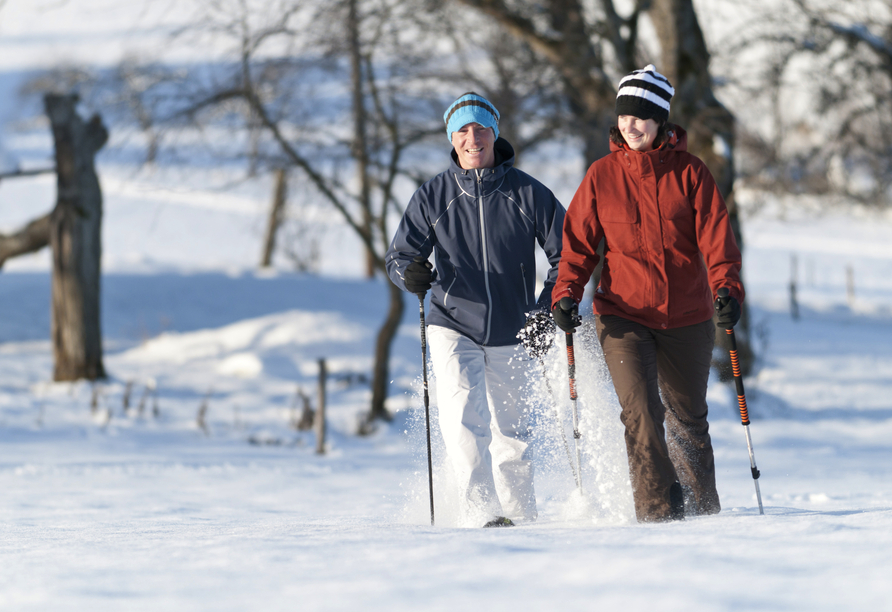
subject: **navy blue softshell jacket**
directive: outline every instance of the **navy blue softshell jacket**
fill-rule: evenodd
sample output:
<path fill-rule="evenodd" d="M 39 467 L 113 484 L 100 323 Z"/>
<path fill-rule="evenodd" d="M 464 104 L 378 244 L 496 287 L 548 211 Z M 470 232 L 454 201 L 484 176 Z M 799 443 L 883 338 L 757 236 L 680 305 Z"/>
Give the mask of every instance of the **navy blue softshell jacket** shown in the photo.
<path fill-rule="evenodd" d="M 499 138 L 495 144 L 496 167 L 474 170 L 462 169 L 453 150 L 450 168 L 419 187 L 412 198 L 386 255 L 388 276 L 399 287 L 406 290 L 402 272 L 415 259 L 427 260 L 433 251 L 435 257 L 436 279 L 431 291 L 431 308 L 426 322 L 458 331 L 480 345 L 503 346 L 519 343 L 517 334 L 524 325 L 528 313 L 541 309 L 549 312 L 562 246 L 562 233 L 565 210 L 550 190 L 528 174 L 514 168 L 514 149 L 506 140 Z M 546 254 L 550 266 L 541 295 L 535 296 L 535 250 L 537 242 Z"/>

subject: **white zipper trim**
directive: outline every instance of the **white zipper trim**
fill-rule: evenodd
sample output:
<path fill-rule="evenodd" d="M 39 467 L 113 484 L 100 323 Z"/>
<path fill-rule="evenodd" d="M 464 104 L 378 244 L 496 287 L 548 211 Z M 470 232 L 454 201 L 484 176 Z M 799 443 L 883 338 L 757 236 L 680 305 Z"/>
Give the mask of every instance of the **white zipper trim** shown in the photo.
<path fill-rule="evenodd" d="M 454 276 L 453 280 L 445 291 L 444 294 L 443 306 L 446 307 L 450 294 L 451 289 L 454 285 L 457 280 L 457 272 L 453 264 L 453 276 Z"/>
<path fill-rule="evenodd" d="M 473 198 L 474 196 L 466 191 L 465 191 L 458 178 L 457 174 L 453 173 L 453 176 L 458 187 L 462 194 L 466 195 L 469 197 Z M 479 180 L 479 175 L 478 178 Z"/>
<path fill-rule="evenodd" d="M 492 299 L 489 281 L 486 230 L 484 211 L 484 199 L 482 187 L 482 177 L 479 169 L 475 169 L 477 181 L 479 213 L 481 236 L 481 242 L 483 259 L 484 281 L 488 303 L 486 322 L 486 332 L 482 344 L 486 344 L 489 339 L 491 330 L 492 308 Z"/>
<path fill-rule="evenodd" d="M 501 187 L 505 180 L 504 176 L 502 181 L 499 185 L 494 191 L 502 195 L 515 206 L 522 215 L 535 224 L 534 220 L 530 217 L 519 203 L 507 192 L 501 191 Z"/>
<path fill-rule="evenodd" d="M 462 195 L 458 195 L 450 201 L 447 205 L 442 214 L 435 220 L 431 224 L 431 228 L 435 228 L 439 222 L 448 212 L 453 203 Z M 466 193 L 462 190 L 463 195 L 471 195 Z M 429 239 L 430 234 L 428 234 Z"/>

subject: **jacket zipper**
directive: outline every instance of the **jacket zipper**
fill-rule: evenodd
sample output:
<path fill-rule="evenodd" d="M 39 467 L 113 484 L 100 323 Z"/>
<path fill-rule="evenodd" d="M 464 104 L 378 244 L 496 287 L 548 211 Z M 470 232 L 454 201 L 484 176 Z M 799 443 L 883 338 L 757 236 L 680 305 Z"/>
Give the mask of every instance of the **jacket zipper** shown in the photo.
<path fill-rule="evenodd" d="M 477 181 L 478 202 L 481 236 L 481 241 L 483 260 L 484 281 L 488 303 L 486 322 L 485 335 L 482 344 L 486 344 L 489 340 L 491 328 L 492 306 L 491 292 L 489 283 L 488 262 L 486 236 L 486 229 L 484 213 L 484 206 L 482 184 L 482 177 L 480 169 L 475 169 Z"/>
<path fill-rule="evenodd" d="M 532 292 L 528 293 L 527 290 L 528 287 L 527 282 L 525 267 L 523 263 L 520 264 L 524 289 L 525 299 L 527 299 L 527 307 L 531 304 L 535 303 L 534 297 Z"/>

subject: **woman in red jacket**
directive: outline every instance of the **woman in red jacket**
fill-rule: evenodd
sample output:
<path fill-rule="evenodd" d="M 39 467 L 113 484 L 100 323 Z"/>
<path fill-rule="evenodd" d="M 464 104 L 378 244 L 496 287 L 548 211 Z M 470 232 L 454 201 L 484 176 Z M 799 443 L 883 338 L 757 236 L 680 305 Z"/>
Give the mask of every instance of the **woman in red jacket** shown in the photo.
<path fill-rule="evenodd" d="M 579 323 L 578 308 L 585 287 L 599 259 L 596 249 L 603 238 L 605 242 L 603 270 L 593 299 L 597 333 L 621 406 L 636 514 L 640 522 L 681 519 L 687 514 L 712 514 L 721 511 L 716 487 L 713 452 L 708 432 L 706 392 L 715 332 L 712 316 L 715 307 L 720 327 L 731 327 L 738 321 L 744 293 L 740 278 L 741 256 L 731 229 L 725 204 L 714 180 L 703 162 L 686 151 L 687 138 L 684 130 L 667 122 L 673 89 L 666 78 L 650 65 L 621 79 L 616 104 L 618 119 L 610 134 L 611 153 L 590 166 L 569 207 L 564 221 L 563 248 L 552 304 L 557 326 L 570 334 Z M 719 300 L 715 295 L 721 286 L 730 289 L 730 297 Z"/>

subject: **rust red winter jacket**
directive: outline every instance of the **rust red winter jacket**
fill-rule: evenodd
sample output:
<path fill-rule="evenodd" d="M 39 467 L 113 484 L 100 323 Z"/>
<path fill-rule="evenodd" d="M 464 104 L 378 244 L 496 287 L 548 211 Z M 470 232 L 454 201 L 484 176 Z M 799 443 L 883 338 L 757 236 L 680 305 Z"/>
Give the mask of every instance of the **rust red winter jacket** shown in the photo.
<path fill-rule="evenodd" d="M 683 129 L 675 127 L 668 142 L 657 150 L 641 153 L 611 143 L 611 153 L 592 164 L 568 208 L 563 228 L 563 244 L 557 282 L 552 294 L 552 305 L 568 295 L 581 302 L 584 289 L 599 259 L 596 250 L 602 237 L 606 239 L 605 259 L 599 285 L 595 291 L 593 309 L 596 314 L 620 316 L 653 328 L 674 328 L 700 323 L 712 317 L 716 290 L 725 286 L 738 301 L 743 302 L 744 290 L 740 279 L 741 255 L 732 232 L 726 207 L 711 173 L 700 159 L 686 151 L 687 137 Z"/>

